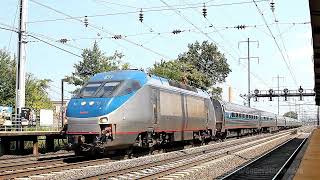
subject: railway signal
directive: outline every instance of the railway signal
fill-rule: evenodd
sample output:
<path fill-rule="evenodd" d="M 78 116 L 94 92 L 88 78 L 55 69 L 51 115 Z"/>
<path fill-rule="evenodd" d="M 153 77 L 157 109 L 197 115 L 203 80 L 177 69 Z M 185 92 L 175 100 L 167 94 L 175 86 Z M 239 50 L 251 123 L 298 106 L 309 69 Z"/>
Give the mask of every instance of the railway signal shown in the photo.
<path fill-rule="evenodd" d="M 284 97 L 284 100 L 287 101 L 287 98 L 290 97 L 299 97 L 299 100 L 302 101 L 304 96 L 305 97 L 315 96 L 315 92 L 313 90 L 309 89 L 304 89 L 300 86 L 297 90 L 290 90 L 286 88 L 282 90 L 275 90 L 271 89 L 267 90 L 261 90 L 255 89 L 251 96 L 254 97 L 255 101 L 257 101 L 259 97 L 260 98 L 269 97 L 269 100 L 272 101 L 273 97 Z"/>

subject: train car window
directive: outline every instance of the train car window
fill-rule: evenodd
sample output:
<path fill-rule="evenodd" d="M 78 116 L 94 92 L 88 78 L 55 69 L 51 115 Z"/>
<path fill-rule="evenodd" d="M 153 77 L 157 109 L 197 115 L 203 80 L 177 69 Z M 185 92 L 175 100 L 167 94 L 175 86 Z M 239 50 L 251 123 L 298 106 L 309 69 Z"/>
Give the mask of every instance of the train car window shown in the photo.
<path fill-rule="evenodd" d="M 246 116 L 247 120 L 249 116 L 247 114 Z"/>
<path fill-rule="evenodd" d="M 93 82 L 89 83 L 81 89 L 79 95 L 78 93 L 78 97 L 93 97 L 95 94 L 97 90 L 98 90 L 102 83 L 100 82 Z"/>
<path fill-rule="evenodd" d="M 138 81 L 130 80 L 125 80 L 127 81 L 123 81 L 119 86 L 113 95 L 114 96 L 121 96 L 129 94 L 136 91 L 141 88 L 140 83 Z"/>
<path fill-rule="evenodd" d="M 103 86 L 99 91 L 96 96 L 99 97 L 112 97 L 112 95 L 116 88 L 119 88 L 117 87 L 121 84 L 120 83 L 119 81 L 116 81 L 112 82 L 106 82 Z"/>
<path fill-rule="evenodd" d="M 139 82 L 137 81 L 133 81 L 132 83 L 132 87 L 133 91 L 135 91 L 141 88 L 141 86 Z"/>
<path fill-rule="evenodd" d="M 235 113 L 231 113 L 231 117 L 235 117 Z"/>

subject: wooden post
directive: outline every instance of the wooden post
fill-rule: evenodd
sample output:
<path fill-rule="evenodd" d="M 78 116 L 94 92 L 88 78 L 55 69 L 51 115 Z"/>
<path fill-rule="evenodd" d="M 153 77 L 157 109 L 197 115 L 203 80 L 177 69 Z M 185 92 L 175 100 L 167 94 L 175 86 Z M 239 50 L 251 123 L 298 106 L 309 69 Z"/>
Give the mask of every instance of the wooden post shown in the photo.
<path fill-rule="evenodd" d="M 4 155 L 5 153 L 4 140 L 3 138 L 0 138 L 0 156 Z"/>
<path fill-rule="evenodd" d="M 38 156 L 39 154 L 38 139 L 38 138 L 36 135 L 33 140 L 33 154 L 34 156 Z"/>
<path fill-rule="evenodd" d="M 24 140 L 25 139 L 21 138 L 23 140 L 16 140 L 16 152 L 19 154 L 23 154 L 24 150 Z"/>
<path fill-rule="evenodd" d="M 54 150 L 54 138 L 50 136 L 46 136 L 46 145 L 45 143 L 46 147 L 46 152 L 53 152 Z"/>

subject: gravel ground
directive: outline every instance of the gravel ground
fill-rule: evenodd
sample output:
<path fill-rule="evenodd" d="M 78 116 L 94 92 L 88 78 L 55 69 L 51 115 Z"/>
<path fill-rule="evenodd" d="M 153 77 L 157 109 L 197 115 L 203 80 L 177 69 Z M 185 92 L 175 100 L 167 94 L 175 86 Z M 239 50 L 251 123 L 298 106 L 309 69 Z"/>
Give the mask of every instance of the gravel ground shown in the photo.
<path fill-rule="evenodd" d="M 173 174 L 160 179 L 185 179 L 189 180 L 202 179 L 212 179 L 221 176 L 227 172 L 231 171 L 249 161 L 259 156 L 272 149 L 278 145 L 284 142 L 294 135 L 289 135 L 291 136 L 286 136 L 280 137 L 271 141 L 260 144 L 237 152 L 217 159 L 189 169 L 179 172 Z"/>
<path fill-rule="evenodd" d="M 39 176 L 31 176 L 30 179 L 55 179 L 57 180 L 66 179 L 70 180 L 93 176 L 100 174 L 104 174 L 118 170 L 139 166 L 156 162 L 170 159 L 197 152 L 200 152 L 212 149 L 213 148 L 228 144 L 232 144 L 235 142 L 241 142 L 245 141 L 249 139 L 255 139 L 256 137 L 250 137 L 241 139 L 233 140 L 226 142 L 219 143 L 198 147 L 183 150 L 160 154 L 132 159 L 108 163 L 106 164 L 93 166 L 89 166 L 79 169 L 74 169 L 53 173 L 48 174 Z M 211 153 L 208 153 L 208 156 L 213 156 L 211 155 L 219 154 L 223 151 L 225 152 L 240 147 L 238 146 L 236 147 L 226 148 L 222 150 Z M 251 142 L 240 145 L 243 146 L 251 144 L 258 141 L 251 141 Z M 281 139 L 285 137 L 281 134 Z M 264 138 L 267 135 L 263 135 Z M 264 140 L 259 140 L 260 142 Z M 228 155 L 232 157 L 233 155 Z M 242 158 L 237 157 L 240 159 Z"/>

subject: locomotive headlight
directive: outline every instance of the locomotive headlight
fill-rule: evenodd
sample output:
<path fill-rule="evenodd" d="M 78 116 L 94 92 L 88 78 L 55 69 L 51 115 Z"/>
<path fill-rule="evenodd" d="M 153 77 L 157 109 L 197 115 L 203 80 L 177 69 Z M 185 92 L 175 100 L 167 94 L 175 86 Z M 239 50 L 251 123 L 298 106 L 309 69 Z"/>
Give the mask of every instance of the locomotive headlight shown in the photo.
<path fill-rule="evenodd" d="M 108 122 L 108 118 L 106 117 L 102 117 L 104 118 L 100 118 L 99 122 L 102 123 L 107 123 Z"/>

